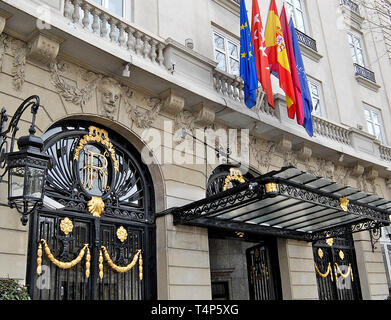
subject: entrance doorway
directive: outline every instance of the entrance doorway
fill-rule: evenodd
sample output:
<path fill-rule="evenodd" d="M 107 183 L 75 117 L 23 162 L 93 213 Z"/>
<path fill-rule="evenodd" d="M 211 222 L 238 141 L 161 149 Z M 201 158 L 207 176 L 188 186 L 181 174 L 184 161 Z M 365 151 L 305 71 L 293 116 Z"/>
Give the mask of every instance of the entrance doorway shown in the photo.
<path fill-rule="evenodd" d="M 281 284 L 277 250 L 276 240 L 272 238 L 261 238 L 257 236 L 250 237 L 245 235 L 211 229 L 209 229 L 209 246 L 212 292 L 212 299 L 217 300 L 282 300 Z"/>
<path fill-rule="evenodd" d="M 138 152 L 130 143 L 114 132 L 92 123 L 67 121 L 57 124 L 48 130 L 44 136 L 46 153 L 53 157 L 53 162 L 45 188 L 45 207 L 34 212 L 30 220 L 29 247 L 27 281 L 30 295 L 34 299 L 66 300 L 109 299 L 123 300 L 156 299 L 155 225 L 154 220 L 154 197 L 152 179 Z"/>

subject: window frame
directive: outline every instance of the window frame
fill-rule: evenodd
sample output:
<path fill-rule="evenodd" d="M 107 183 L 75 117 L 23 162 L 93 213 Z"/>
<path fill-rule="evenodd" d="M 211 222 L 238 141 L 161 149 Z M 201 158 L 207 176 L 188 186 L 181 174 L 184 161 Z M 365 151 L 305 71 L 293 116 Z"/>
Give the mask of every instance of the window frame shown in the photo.
<path fill-rule="evenodd" d="M 355 32 L 351 30 L 347 31 L 348 44 L 353 62 L 367 69 L 366 64 L 366 56 L 364 39 L 363 39 L 362 35 Z M 358 62 L 357 50 L 358 50 L 355 43 L 356 38 L 359 42 L 361 48 L 358 48 L 361 50 L 362 58 L 362 64 Z M 351 36 L 353 40 L 353 44 L 349 40 L 349 36 Z M 354 57 L 352 54 L 352 45 L 353 45 L 354 51 Z"/>
<path fill-rule="evenodd" d="M 217 51 L 225 55 L 225 60 L 226 70 L 223 70 L 219 68 L 217 69 L 229 74 L 233 76 L 240 76 L 240 57 L 239 59 L 240 51 L 240 44 L 239 40 L 237 40 L 218 30 L 214 29 L 212 31 L 213 50 L 214 56 L 214 61 L 216 61 L 217 63 L 216 56 L 216 51 Z M 224 40 L 224 47 L 225 51 L 222 51 L 222 49 L 216 47 L 215 42 L 215 35 L 216 35 Z M 229 42 L 236 46 L 237 50 L 237 57 L 231 56 L 229 51 L 228 48 L 228 44 Z M 238 73 L 236 74 L 232 73 L 232 69 L 231 67 L 230 60 L 231 58 L 237 62 L 239 67 L 238 69 Z"/>
<path fill-rule="evenodd" d="M 318 117 L 322 117 L 322 118 L 326 117 L 326 111 L 324 107 L 324 103 L 323 90 L 322 83 L 319 81 L 314 79 L 307 76 L 307 80 L 311 97 L 311 101 L 313 106 L 313 110 L 311 110 L 311 115 L 314 115 Z M 311 86 L 313 86 L 317 87 L 319 103 L 319 107 L 318 108 L 319 112 L 317 113 L 314 112 L 314 106 L 315 108 L 313 101 L 314 99 L 312 90 Z"/>
<path fill-rule="evenodd" d="M 377 140 L 379 140 L 384 146 L 387 143 L 386 138 L 385 132 L 384 123 L 381 110 L 377 108 L 371 106 L 367 104 L 364 104 L 364 114 L 365 120 L 367 127 L 367 132 L 370 134 L 375 136 Z M 381 138 L 377 137 L 376 134 L 375 126 L 379 126 L 380 128 L 380 132 Z M 374 113 L 377 114 L 378 120 L 379 118 L 380 123 L 375 123 L 373 115 Z M 368 111 L 371 119 L 369 121 L 366 114 L 365 111 Z M 369 128 L 369 124 L 373 125 L 372 126 L 372 130 L 374 134 L 371 133 Z"/>
<path fill-rule="evenodd" d="M 297 0 L 298 2 L 299 1 L 301 5 L 301 9 L 298 9 L 294 2 L 295 0 L 284 0 L 284 3 L 286 8 L 287 18 L 289 22 L 291 16 L 289 14 L 289 7 L 290 5 L 293 9 L 292 8 L 293 16 L 293 21 L 296 29 L 308 35 L 309 33 L 309 25 L 307 19 L 306 8 L 306 4 L 304 0 Z M 304 30 L 299 29 L 296 22 L 297 20 L 297 15 L 296 11 L 300 11 L 302 13 Z"/>
<path fill-rule="evenodd" d="M 117 14 L 109 9 L 109 1 L 111 0 L 101 0 L 102 2 L 102 4 L 101 5 L 93 0 L 92 1 L 92 2 L 100 6 L 109 12 L 124 19 L 129 20 L 130 20 L 131 14 L 130 10 L 131 8 L 131 0 L 122 0 L 123 2 L 123 6 L 122 11 L 123 9 L 123 15 L 121 16 Z"/>

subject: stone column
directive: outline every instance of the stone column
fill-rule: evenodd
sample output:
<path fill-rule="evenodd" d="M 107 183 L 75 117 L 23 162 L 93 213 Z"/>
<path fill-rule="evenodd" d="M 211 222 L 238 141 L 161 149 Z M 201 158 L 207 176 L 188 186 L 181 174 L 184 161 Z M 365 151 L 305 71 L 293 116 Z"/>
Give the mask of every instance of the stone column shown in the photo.
<path fill-rule="evenodd" d="M 283 298 L 285 300 L 319 300 L 314 264 L 314 261 L 312 248 L 312 244 L 307 242 L 288 239 L 278 239 L 278 252 Z"/>
<path fill-rule="evenodd" d="M 363 300 L 385 300 L 389 294 L 385 268 L 380 245 L 380 241 L 376 243 L 374 251 L 372 251 L 372 248 L 369 231 L 364 231 L 353 234 L 357 264 L 362 295 Z"/>

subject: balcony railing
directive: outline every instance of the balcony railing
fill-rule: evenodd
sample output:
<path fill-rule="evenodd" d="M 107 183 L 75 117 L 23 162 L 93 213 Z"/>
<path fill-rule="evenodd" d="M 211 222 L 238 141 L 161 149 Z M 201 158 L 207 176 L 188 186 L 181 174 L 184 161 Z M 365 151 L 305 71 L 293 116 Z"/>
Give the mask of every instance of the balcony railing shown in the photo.
<path fill-rule="evenodd" d="M 335 124 L 320 118 L 315 117 L 317 116 L 312 116 L 314 133 L 319 134 L 317 135 L 323 136 L 330 139 L 350 146 L 351 145 L 351 141 L 348 129 Z"/>
<path fill-rule="evenodd" d="M 311 49 L 317 52 L 317 49 L 316 40 L 315 40 L 304 33 L 297 29 L 296 28 L 296 32 L 298 37 L 298 41 L 306 46 Z"/>
<path fill-rule="evenodd" d="M 239 5 L 240 5 L 240 0 L 231 0 L 234 2 Z"/>
<path fill-rule="evenodd" d="M 374 83 L 376 83 L 375 75 L 374 72 L 371 71 L 362 66 L 355 63 L 354 62 L 355 74 L 356 76 L 360 76 Z"/>
<path fill-rule="evenodd" d="M 351 10 L 356 13 L 359 14 L 359 8 L 358 4 L 353 1 L 349 0 L 340 0 L 341 5 L 345 5 L 346 6 Z"/>
<path fill-rule="evenodd" d="M 231 75 L 225 72 L 218 69 L 215 69 L 213 72 L 214 86 L 217 92 L 229 98 L 238 102 L 244 102 L 244 90 L 243 92 L 244 85 L 242 79 L 239 77 Z"/>
<path fill-rule="evenodd" d="M 165 43 L 152 36 L 141 31 L 118 17 L 111 14 L 91 1 L 83 0 L 65 0 L 64 9 L 64 16 L 80 27 L 102 39 L 105 39 L 118 46 L 142 56 L 146 59 L 163 67 L 164 63 L 164 57 L 163 52 L 165 48 Z"/>

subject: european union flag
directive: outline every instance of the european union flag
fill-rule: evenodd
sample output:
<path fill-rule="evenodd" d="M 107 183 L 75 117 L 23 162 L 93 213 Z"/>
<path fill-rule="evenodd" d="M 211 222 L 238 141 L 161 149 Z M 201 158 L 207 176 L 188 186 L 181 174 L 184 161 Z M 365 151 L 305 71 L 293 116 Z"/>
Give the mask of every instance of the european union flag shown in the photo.
<path fill-rule="evenodd" d="M 303 103 L 304 113 L 304 119 L 303 126 L 306 130 L 309 136 L 313 137 L 313 125 L 311 113 L 312 111 L 312 101 L 310 91 L 308 86 L 308 82 L 305 70 L 300 48 L 295 27 L 292 18 L 291 18 L 289 23 L 289 27 L 291 35 L 294 54 L 296 62 L 298 75 L 300 83 Z"/>
<path fill-rule="evenodd" d="M 244 91 L 245 103 L 248 108 L 252 108 L 256 103 L 256 91 L 258 87 L 258 83 L 257 74 L 256 64 L 250 30 L 247 13 L 244 0 L 241 0 L 240 5 L 240 75 L 244 82 Z"/>

